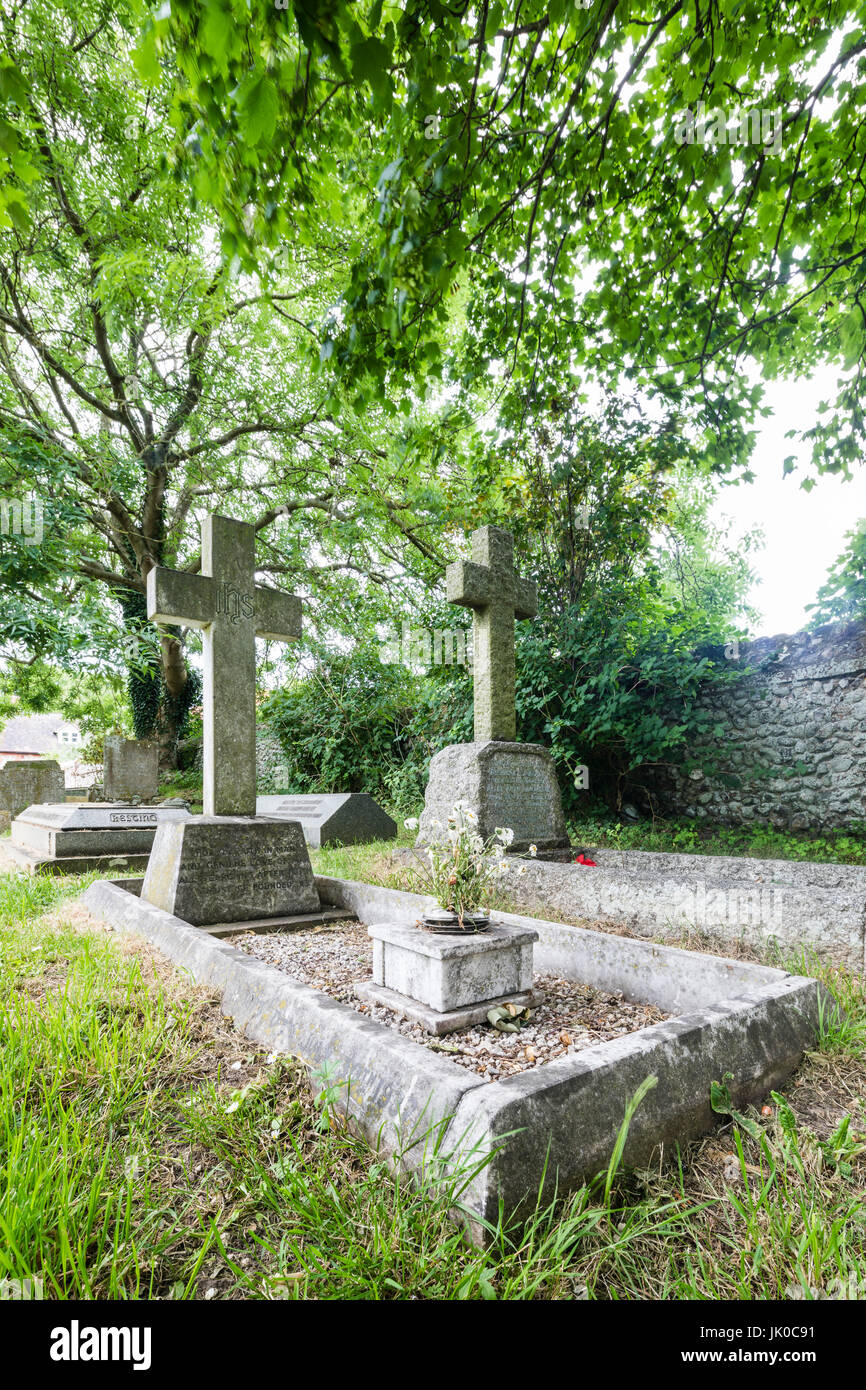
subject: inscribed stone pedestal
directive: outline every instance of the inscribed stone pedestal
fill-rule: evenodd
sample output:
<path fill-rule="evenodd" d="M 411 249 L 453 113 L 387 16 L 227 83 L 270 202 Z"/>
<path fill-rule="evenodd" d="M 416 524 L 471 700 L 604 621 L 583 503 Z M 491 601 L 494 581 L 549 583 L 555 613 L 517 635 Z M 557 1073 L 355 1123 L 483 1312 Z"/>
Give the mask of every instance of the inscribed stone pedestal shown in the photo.
<path fill-rule="evenodd" d="M 164 624 L 180 624 L 203 629 L 204 656 L 203 739 L 203 805 L 205 815 L 256 815 L 255 755 L 255 636 L 287 641 L 301 636 L 301 601 L 298 597 L 255 584 L 254 528 L 249 524 L 212 514 L 203 521 L 201 574 L 192 574 L 155 567 L 147 577 L 147 608 L 149 620 Z"/>
<path fill-rule="evenodd" d="M 58 763 L 48 760 L 21 760 L 6 762 L 0 770 L 0 808 L 7 810 L 13 819 L 28 807 L 37 803 L 63 803 L 65 795 L 65 785 L 63 773 Z"/>
<path fill-rule="evenodd" d="M 107 801 L 123 801 L 138 797 L 145 801 L 150 801 L 157 795 L 159 776 L 159 746 L 155 743 L 126 739 L 116 735 L 106 735 L 104 742 L 103 793 Z"/>
<path fill-rule="evenodd" d="M 507 827 L 514 831 L 513 850 L 526 849 L 531 843 L 544 850 L 568 846 L 568 840 L 554 763 L 549 751 L 538 745 L 494 741 L 448 746 L 432 758 L 424 809 L 419 826 L 418 845 L 445 838 L 448 818 L 456 799 L 463 800 L 476 815 L 478 832 L 486 839 L 499 827 Z"/>
<path fill-rule="evenodd" d="M 261 816 L 300 821 L 308 845 L 317 848 L 331 844 L 350 845 L 395 838 L 397 833 L 396 823 L 368 794 L 356 793 L 339 794 L 270 795 L 257 798 L 257 813 Z"/>
<path fill-rule="evenodd" d="M 240 817 L 213 817 L 202 815 L 158 827 L 140 898 L 196 927 L 319 911 L 320 905 L 306 844 L 299 822 Z"/>

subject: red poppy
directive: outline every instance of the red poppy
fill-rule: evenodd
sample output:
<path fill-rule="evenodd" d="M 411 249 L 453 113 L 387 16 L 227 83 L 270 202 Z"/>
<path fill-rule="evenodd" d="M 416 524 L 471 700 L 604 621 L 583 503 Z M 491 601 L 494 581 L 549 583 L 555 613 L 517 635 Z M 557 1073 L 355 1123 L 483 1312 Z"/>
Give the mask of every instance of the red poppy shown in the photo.
<path fill-rule="evenodd" d="M 581 851 L 575 859 L 574 862 L 584 866 L 597 867 L 596 862 L 589 858 L 584 851 Z"/>

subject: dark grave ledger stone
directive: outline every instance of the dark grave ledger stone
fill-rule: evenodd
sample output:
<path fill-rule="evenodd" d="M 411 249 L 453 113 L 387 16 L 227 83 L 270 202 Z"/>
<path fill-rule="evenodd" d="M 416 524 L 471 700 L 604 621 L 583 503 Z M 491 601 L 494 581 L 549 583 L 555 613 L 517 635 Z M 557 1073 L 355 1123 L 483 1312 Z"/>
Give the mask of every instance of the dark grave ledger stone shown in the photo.
<path fill-rule="evenodd" d="M 331 844 L 354 845 L 395 838 L 397 834 L 396 822 L 367 793 L 323 793 L 304 795 L 270 795 L 257 798 L 257 811 L 259 815 L 284 819 L 296 819 L 301 823 L 308 846 L 318 848 Z"/>

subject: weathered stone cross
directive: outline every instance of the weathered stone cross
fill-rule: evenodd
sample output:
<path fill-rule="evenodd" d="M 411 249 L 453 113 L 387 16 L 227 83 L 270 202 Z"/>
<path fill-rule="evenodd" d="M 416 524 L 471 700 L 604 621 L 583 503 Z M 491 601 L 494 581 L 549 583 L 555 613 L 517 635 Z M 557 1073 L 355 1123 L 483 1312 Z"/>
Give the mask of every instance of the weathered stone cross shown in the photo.
<path fill-rule="evenodd" d="M 219 515 L 209 515 L 202 524 L 202 574 L 194 575 L 156 567 L 147 576 L 147 611 L 149 620 L 164 624 L 180 624 L 203 629 L 204 655 L 203 757 L 204 771 L 203 814 L 222 816 L 254 816 L 256 811 L 255 712 L 255 636 L 285 641 L 299 638 L 301 631 L 301 599 L 254 583 L 254 527 Z"/>
<path fill-rule="evenodd" d="M 534 617 L 537 611 L 536 582 L 519 578 L 513 566 L 513 536 L 505 530 L 488 526 L 475 530 L 471 537 L 471 561 L 455 561 L 445 570 L 448 602 L 473 608 L 474 674 L 474 738 L 476 742 L 491 740 L 514 740 L 516 734 L 514 620 Z"/>

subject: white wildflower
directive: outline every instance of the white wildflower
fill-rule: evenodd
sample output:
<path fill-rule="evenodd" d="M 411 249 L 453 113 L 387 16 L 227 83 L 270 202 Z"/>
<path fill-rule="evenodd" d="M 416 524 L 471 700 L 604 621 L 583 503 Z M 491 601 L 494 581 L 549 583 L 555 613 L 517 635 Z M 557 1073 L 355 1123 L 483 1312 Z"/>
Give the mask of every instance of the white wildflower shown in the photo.
<path fill-rule="evenodd" d="M 411 830 L 417 829 L 419 825 L 419 818 L 414 816 L 404 819 L 404 827 Z"/>
<path fill-rule="evenodd" d="M 535 844 L 531 844 L 528 851 L 531 857 L 535 857 L 537 854 L 537 847 Z"/>

